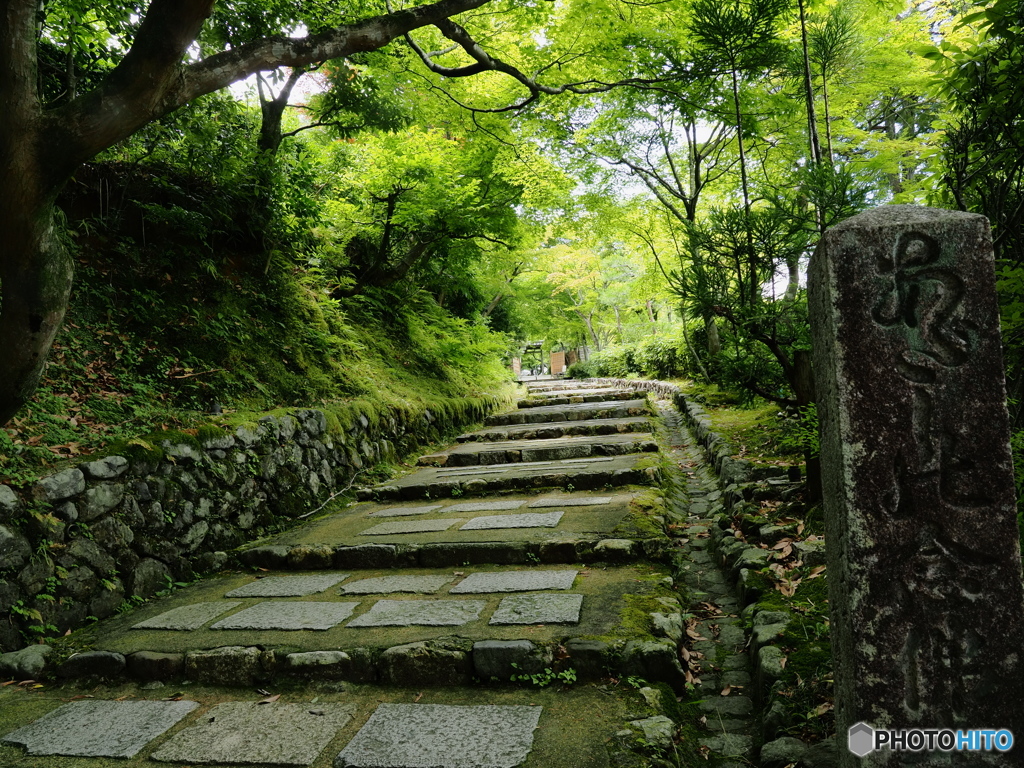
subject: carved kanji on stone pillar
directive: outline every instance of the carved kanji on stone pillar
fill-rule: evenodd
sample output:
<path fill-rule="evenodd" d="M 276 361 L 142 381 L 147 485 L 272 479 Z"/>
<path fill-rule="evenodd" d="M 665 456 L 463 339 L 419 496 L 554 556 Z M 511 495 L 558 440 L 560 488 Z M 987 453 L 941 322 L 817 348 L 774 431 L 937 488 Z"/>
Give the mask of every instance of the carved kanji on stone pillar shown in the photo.
<path fill-rule="evenodd" d="M 1024 599 L 992 250 L 987 219 L 977 215 L 911 206 L 884 206 L 841 223 L 826 233 L 813 258 L 809 285 L 819 417 L 822 431 L 822 462 L 838 731 L 843 765 L 981 765 L 1024 766 Z M 874 751 L 859 759 L 846 749 L 847 730 L 860 721 L 876 728 L 1007 728 L 1021 741 L 1012 751 L 963 753 Z"/>

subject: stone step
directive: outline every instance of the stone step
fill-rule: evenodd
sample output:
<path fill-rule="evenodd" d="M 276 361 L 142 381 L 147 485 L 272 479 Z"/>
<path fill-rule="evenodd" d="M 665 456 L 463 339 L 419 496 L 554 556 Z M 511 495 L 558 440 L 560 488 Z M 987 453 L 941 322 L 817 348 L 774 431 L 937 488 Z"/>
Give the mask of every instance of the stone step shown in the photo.
<path fill-rule="evenodd" d="M 626 672 L 646 651 L 619 652 L 623 642 L 656 643 L 652 618 L 646 630 L 637 626 L 636 605 L 652 613 L 681 613 L 681 604 L 666 582 L 667 568 L 647 564 L 601 567 L 491 566 L 406 570 L 359 570 L 260 575 L 234 574 L 205 581 L 77 634 L 76 643 L 90 649 L 63 663 L 57 673 L 65 678 L 100 676 L 249 687 L 316 675 L 349 682 L 397 685 L 471 685 L 473 676 L 506 681 L 515 673 L 514 661 L 523 667 L 550 667 L 556 653 L 584 679 L 598 679 L 616 671 Z M 659 681 L 681 688 L 676 665 L 668 662 Z"/>
<path fill-rule="evenodd" d="M 0 765 L 11 766 L 115 765 L 130 768 L 159 765 L 255 765 L 374 768 L 384 765 L 402 768 L 429 766 L 517 766 L 555 768 L 608 765 L 607 741 L 626 724 L 627 711 L 639 709 L 628 693 L 588 686 L 532 688 L 482 688 L 459 691 L 444 688 L 402 689 L 348 685 L 321 678 L 300 689 L 281 692 L 278 698 L 199 684 L 181 687 L 128 684 L 115 687 L 89 686 L 90 694 L 70 683 L 53 691 L 29 696 L 16 687 L 0 691 L 0 704 L 14 730 L 0 737 Z"/>
<path fill-rule="evenodd" d="M 595 456 L 609 456 L 658 451 L 658 445 L 650 433 L 632 433 L 603 436 L 585 436 L 551 439 L 475 442 L 466 442 L 440 453 L 421 456 L 416 463 L 421 466 L 449 467 L 533 462 L 585 458 Z"/>
<path fill-rule="evenodd" d="M 611 384 L 591 382 L 583 380 L 553 380 L 542 380 L 536 381 L 532 380 L 525 382 L 528 391 L 533 392 L 558 391 L 568 389 L 585 389 L 589 390 L 614 389 L 620 388 Z"/>
<path fill-rule="evenodd" d="M 642 432 L 652 432 L 653 422 L 646 417 L 590 419 L 549 423 L 514 425 L 486 429 L 458 436 L 456 440 L 461 443 L 480 441 L 496 442 L 513 440 L 554 439 L 573 436 L 596 435 L 605 435 Z"/>
<path fill-rule="evenodd" d="M 582 390 L 566 390 L 553 393 L 531 393 L 530 397 L 517 401 L 517 408 L 527 408 L 585 402 L 597 402 L 636 399 L 636 393 L 630 390 L 610 390 L 606 391 Z"/>
<path fill-rule="evenodd" d="M 268 569 L 298 569 L 438 567 L 485 563 L 567 563 L 612 560 L 626 562 L 659 555 L 668 545 L 661 506 L 653 492 L 626 489 L 603 493 L 565 493 L 550 491 L 537 495 L 516 494 L 487 499 L 439 498 L 425 502 L 361 503 L 242 550 L 240 557 L 247 566 Z"/>
<path fill-rule="evenodd" d="M 572 421 L 586 419 L 611 419 L 651 415 L 646 399 L 634 399 L 634 400 L 591 403 L 581 403 L 523 409 L 489 416 L 485 420 L 485 426 L 501 426 L 521 424 L 533 424 Z"/>
<path fill-rule="evenodd" d="M 477 467 L 457 467 L 423 468 L 379 486 L 357 489 L 357 496 L 360 500 L 435 499 L 544 487 L 590 490 L 605 487 L 620 487 L 628 485 L 652 485 L 660 482 L 660 473 L 657 461 L 648 455 L 631 455 L 517 463 Z"/>

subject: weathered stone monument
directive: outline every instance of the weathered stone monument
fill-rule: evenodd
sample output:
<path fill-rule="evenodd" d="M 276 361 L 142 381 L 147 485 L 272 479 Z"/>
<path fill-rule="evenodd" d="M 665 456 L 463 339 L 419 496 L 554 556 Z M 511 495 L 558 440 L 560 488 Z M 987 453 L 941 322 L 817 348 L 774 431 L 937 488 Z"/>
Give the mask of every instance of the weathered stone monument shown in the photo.
<path fill-rule="evenodd" d="M 952 765 L 1024 766 L 1024 600 L 992 250 L 988 222 L 983 216 L 911 206 L 885 206 L 845 221 L 825 234 L 812 261 L 809 287 L 822 458 L 838 734 L 843 766 Z M 1019 742 L 1007 750 L 1007 736 L 971 737 L 970 730 L 1009 731 Z M 903 736 L 878 731 L 909 729 Z"/>

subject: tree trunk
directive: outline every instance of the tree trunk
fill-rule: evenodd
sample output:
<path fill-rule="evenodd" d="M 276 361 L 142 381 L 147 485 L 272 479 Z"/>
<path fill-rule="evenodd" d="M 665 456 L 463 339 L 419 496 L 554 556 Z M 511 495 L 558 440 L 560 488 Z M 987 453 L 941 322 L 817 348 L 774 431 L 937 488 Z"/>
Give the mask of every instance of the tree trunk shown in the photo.
<path fill-rule="evenodd" d="M 804 0 L 798 0 L 802 48 L 802 59 L 805 95 L 809 137 L 809 146 L 811 163 L 816 164 L 820 162 L 821 156 L 820 144 L 817 130 L 813 86 L 809 57 Z"/>
<path fill-rule="evenodd" d="M 0 174 L 0 187 L 6 191 L 4 207 L 0 212 L 0 242 L 5 243 L 5 257 L 0 263 L 0 283 L 3 289 L 3 301 L 0 310 L 0 337 L 3 349 L 3 374 L 0 378 L 0 424 L 6 423 L 32 395 L 42 376 L 51 345 L 62 324 L 72 284 L 73 262 L 54 231 L 52 198 L 47 202 L 40 202 L 24 187 L 12 195 L 12 189 L 17 189 L 20 180 L 5 172 Z"/>
<path fill-rule="evenodd" d="M 600 340 L 594 329 L 592 321 L 592 315 L 585 315 L 580 309 L 574 309 L 574 311 L 584 323 L 588 331 L 595 348 L 595 351 L 601 351 L 601 347 Z"/>
<path fill-rule="evenodd" d="M 705 319 L 705 327 L 706 331 L 708 352 L 710 356 L 715 357 L 721 353 L 721 342 L 716 320 L 714 315 L 708 315 Z"/>

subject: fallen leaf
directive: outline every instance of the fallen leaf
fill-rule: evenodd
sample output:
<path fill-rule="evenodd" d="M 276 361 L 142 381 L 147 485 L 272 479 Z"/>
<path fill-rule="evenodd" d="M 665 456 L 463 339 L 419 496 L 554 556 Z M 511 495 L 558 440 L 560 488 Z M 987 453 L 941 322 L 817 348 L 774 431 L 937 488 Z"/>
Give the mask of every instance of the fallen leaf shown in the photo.
<path fill-rule="evenodd" d="M 413 701 L 414 703 L 418 703 L 421 699 L 423 696 L 423 692 L 419 692 L 414 698 Z"/>
<path fill-rule="evenodd" d="M 732 689 L 732 687 L 727 685 L 720 693 L 721 696 L 727 696 L 731 693 Z"/>
<path fill-rule="evenodd" d="M 267 697 L 257 702 L 259 705 L 273 703 L 279 700 L 282 694 L 276 694 Z"/>
<path fill-rule="evenodd" d="M 793 539 L 789 538 L 783 538 L 771 548 L 775 550 L 783 549 L 792 543 Z"/>
<path fill-rule="evenodd" d="M 34 680 L 27 680 L 16 683 L 19 686 L 26 686 L 32 684 L 33 684 L 37 681 Z"/>
<path fill-rule="evenodd" d="M 810 573 L 807 577 L 809 579 L 817 578 L 825 571 L 827 566 L 823 565 L 820 565 L 813 568 Z"/>
<path fill-rule="evenodd" d="M 815 708 L 814 713 L 817 716 L 821 716 L 835 707 L 831 702 L 827 702 L 822 704 Z"/>
<path fill-rule="evenodd" d="M 134 695 L 130 694 L 126 694 L 126 695 L 116 698 L 115 701 L 123 701 L 132 698 L 134 698 Z M 92 695 L 88 697 L 92 698 Z"/>
<path fill-rule="evenodd" d="M 258 688 L 256 692 L 264 696 L 269 696 L 271 695 L 269 691 L 264 689 Z"/>
<path fill-rule="evenodd" d="M 688 636 L 694 640 L 701 641 L 705 641 L 709 639 L 701 635 L 699 631 L 691 627 L 692 628 L 687 628 L 686 633 Z"/>

